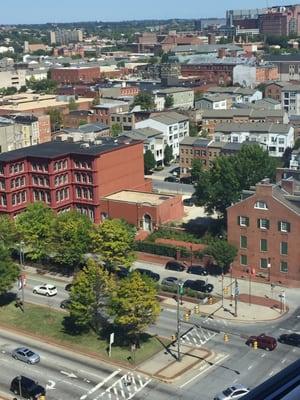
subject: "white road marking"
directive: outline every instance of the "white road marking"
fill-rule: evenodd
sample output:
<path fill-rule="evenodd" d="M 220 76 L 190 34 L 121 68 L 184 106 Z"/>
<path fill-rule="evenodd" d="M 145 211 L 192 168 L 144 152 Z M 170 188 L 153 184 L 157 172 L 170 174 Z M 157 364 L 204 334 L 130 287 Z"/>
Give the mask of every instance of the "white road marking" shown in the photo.
<path fill-rule="evenodd" d="M 264 358 L 266 355 L 266 353 L 262 353 L 261 356 L 261 358 Z"/>
<path fill-rule="evenodd" d="M 217 361 L 212 365 L 207 368 L 206 368 L 189 380 L 183 384 L 178 387 L 182 388 L 184 387 L 196 379 L 200 376 L 205 372 L 206 372 L 217 365 L 223 361 L 230 356 L 228 355 L 230 354 L 225 354 L 222 358 Z"/>
<path fill-rule="evenodd" d="M 51 380 L 48 380 L 48 383 L 46 385 L 46 389 L 49 390 L 54 390 L 56 389 L 55 385 L 56 387 L 56 382 Z"/>
<path fill-rule="evenodd" d="M 248 370 L 251 370 L 253 367 L 253 365 L 250 365 L 248 368 Z"/>
<path fill-rule="evenodd" d="M 288 360 L 284 359 L 280 362 L 283 364 Z"/>
<path fill-rule="evenodd" d="M 120 369 L 119 369 L 115 371 L 110 375 L 106 378 L 91 389 L 84 395 L 80 397 L 80 400 L 85 400 L 88 396 L 96 391 L 100 388 L 108 381 L 118 374 L 122 370 Z"/>
<path fill-rule="evenodd" d="M 87 371 L 88 370 L 78 369 L 80 370 L 75 370 L 81 373 L 96 377 L 98 379 L 105 379 L 105 377 L 98 374 Z"/>
<path fill-rule="evenodd" d="M 77 379 L 78 377 L 72 372 L 68 372 L 61 370 L 60 373 L 69 377 L 70 378 L 72 378 Z"/>
<path fill-rule="evenodd" d="M 274 371 L 272 370 L 269 375 L 270 376 L 274 375 Z"/>

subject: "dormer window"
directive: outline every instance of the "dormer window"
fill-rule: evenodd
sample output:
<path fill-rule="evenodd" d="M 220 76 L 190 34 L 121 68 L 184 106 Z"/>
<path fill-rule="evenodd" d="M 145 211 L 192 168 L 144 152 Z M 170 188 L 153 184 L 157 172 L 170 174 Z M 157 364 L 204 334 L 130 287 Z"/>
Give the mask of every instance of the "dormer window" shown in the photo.
<path fill-rule="evenodd" d="M 257 201 L 255 204 L 254 208 L 259 209 L 268 210 L 267 204 L 263 201 Z"/>

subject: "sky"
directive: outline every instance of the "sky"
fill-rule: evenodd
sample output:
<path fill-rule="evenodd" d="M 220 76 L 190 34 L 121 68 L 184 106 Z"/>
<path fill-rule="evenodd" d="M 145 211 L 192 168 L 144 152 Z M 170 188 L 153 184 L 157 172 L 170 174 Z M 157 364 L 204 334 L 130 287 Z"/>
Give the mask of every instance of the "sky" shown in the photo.
<path fill-rule="evenodd" d="M 261 8 L 273 5 L 285 5 L 293 3 L 291 0 L 287 1 L 280 0 L 272 2 L 269 0 L 156 0 L 15 0 L 11 1 L 7 0 L 1 0 L 0 24 L 34 23 L 88 21 L 114 21 L 140 19 L 194 18 L 194 19 L 206 17 L 224 17 L 226 9 L 255 8 Z"/>

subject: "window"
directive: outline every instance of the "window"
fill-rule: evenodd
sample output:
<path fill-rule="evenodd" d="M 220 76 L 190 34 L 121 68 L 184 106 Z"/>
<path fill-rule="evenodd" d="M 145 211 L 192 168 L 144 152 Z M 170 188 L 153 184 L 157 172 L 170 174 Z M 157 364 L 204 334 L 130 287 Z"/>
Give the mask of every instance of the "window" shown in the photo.
<path fill-rule="evenodd" d="M 258 201 L 255 203 L 255 207 L 253 207 L 259 209 L 263 209 L 267 210 L 268 209 L 267 204 L 263 201 Z"/>
<path fill-rule="evenodd" d="M 261 239 L 260 242 L 260 251 L 263 252 L 267 252 L 268 250 L 268 243 L 266 239 Z"/>
<path fill-rule="evenodd" d="M 238 219 L 238 225 L 241 226 L 245 227 L 247 226 L 248 228 L 249 224 L 249 218 L 245 216 L 239 216 Z"/>
<path fill-rule="evenodd" d="M 288 263 L 284 261 L 281 261 L 280 264 L 280 272 L 284 273 L 288 273 Z"/>
<path fill-rule="evenodd" d="M 278 231 L 283 232 L 290 232 L 291 228 L 291 226 L 289 222 L 283 221 L 279 221 L 278 224 Z"/>
<path fill-rule="evenodd" d="M 280 245 L 280 254 L 283 255 L 287 255 L 288 253 L 288 243 L 286 242 L 281 242 Z"/>
<path fill-rule="evenodd" d="M 245 236 L 240 236 L 240 248 L 247 249 L 247 237 Z"/>
<path fill-rule="evenodd" d="M 263 269 L 267 269 L 268 267 L 268 259 L 264 258 L 261 258 L 260 261 L 260 268 Z"/>
<path fill-rule="evenodd" d="M 257 223 L 258 228 L 267 230 L 268 228 L 269 230 L 270 224 L 268 219 L 259 219 L 258 218 Z"/>
<path fill-rule="evenodd" d="M 241 255 L 240 257 L 240 261 L 241 265 L 247 266 L 248 264 L 247 255 Z"/>

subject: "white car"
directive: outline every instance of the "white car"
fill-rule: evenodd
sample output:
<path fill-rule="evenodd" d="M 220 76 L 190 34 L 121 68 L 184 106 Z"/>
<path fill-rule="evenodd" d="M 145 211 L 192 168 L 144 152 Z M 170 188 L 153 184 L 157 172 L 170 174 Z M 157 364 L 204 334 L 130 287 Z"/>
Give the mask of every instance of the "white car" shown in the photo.
<path fill-rule="evenodd" d="M 36 294 L 44 295 L 48 297 L 57 295 L 57 288 L 51 284 L 41 284 L 43 285 L 35 286 L 33 289 L 33 293 Z"/>
<path fill-rule="evenodd" d="M 232 386 L 228 388 L 221 393 L 214 397 L 214 400 L 235 400 L 240 399 L 248 393 L 250 392 L 250 389 L 240 384 L 236 384 L 235 386 Z"/>

